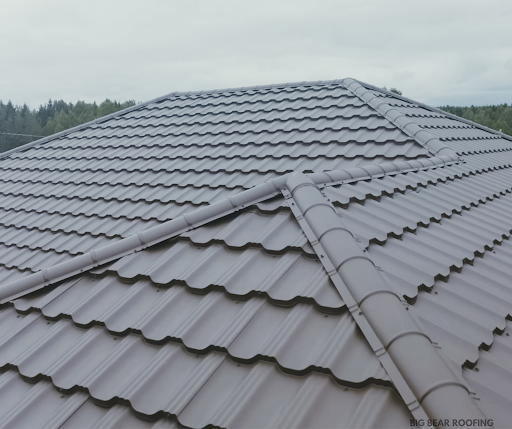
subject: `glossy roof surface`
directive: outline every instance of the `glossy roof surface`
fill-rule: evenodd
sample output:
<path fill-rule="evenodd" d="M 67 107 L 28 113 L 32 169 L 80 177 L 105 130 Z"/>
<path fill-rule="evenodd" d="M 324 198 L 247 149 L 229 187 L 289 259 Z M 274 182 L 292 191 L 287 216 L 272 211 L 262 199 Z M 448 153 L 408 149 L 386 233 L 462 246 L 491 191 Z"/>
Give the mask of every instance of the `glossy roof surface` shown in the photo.
<path fill-rule="evenodd" d="M 395 292 L 407 301 L 410 313 L 476 395 L 479 409 L 504 428 L 512 416 L 512 343 L 510 323 L 512 304 L 512 248 L 508 242 L 512 228 L 512 141 L 508 137 L 367 85 L 357 85 L 380 102 L 378 109 L 355 90 L 352 79 L 196 93 L 173 94 L 10 153 L 0 160 L 0 286 L 148 229 L 293 171 L 308 173 L 372 166 L 386 162 L 425 161 L 433 156 L 432 147 L 389 113 L 392 109 L 462 157 L 463 161 L 325 186 L 322 191 Z M 192 427 L 408 427 L 412 416 L 354 319 L 282 195 L 277 195 L 150 247 L 4 304 L 0 312 L 0 416 L 6 427 Z"/>

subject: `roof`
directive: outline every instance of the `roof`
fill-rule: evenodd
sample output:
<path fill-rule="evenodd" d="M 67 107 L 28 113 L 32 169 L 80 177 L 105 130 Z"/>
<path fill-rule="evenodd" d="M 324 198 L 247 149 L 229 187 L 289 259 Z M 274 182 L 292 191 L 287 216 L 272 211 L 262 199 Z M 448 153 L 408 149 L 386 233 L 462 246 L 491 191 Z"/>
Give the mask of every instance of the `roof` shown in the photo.
<path fill-rule="evenodd" d="M 3 303 L 0 313 L 0 414 L 7 427 L 239 427 L 410 427 L 411 418 L 492 419 L 496 426 L 506 427 L 511 416 L 512 379 L 510 325 L 512 296 L 510 286 L 512 251 L 508 241 L 510 232 L 512 138 L 361 82 L 347 79 L 189 93 L 174 93 L 6 153 L 0 161 L 0 297 Z"/>

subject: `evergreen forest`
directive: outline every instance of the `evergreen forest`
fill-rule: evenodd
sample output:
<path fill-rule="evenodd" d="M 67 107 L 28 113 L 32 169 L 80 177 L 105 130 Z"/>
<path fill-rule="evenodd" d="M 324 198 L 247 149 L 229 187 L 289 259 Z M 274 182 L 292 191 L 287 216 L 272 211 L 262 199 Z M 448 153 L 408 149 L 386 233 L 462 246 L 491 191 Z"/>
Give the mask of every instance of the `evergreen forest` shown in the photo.
<path fill-rule="evenodd" d="M 445 106 L 438 107 L 442 110 L 485 126 L 512 136 L 512 105 L 502 104 L 500 105 L 478 106 L 465 107 Z"/>
<path fill-rule="evenodd" d="M 87 103 L 80 101 L 74 104 L 62 100 L 56 101 L 49 100 L 46 104 L 40 106 L 37 110 L 31 109 L 25 104 L 21 106 L 15 105 L 10 101 L 6 103 L 0 102 L 0 153 L 50 135 L 126 108 L 135 105 L 135 101 L 118 102 L 107 99 L 99 104 L 95 103 Z"/>
<path fill-rule="evenodd" d="M 41 138 L 90 121 L 126 108 L 135 105 L 135 101 L 131 100 L 124 102 L 111 101 L 107 99 L 99 104 L 80 101 L 74 104 L 62 100 L 54 101 L 50 100 L 45 104 L 40 106 L 37 110 L 31 109 L 25 104 L 21 106 L 15 105 L 10 101 L 6 103 L 0 102 L 0 153 Z M 503 104 L 499 105 L 463 107 L 449 106 L 441 106 L 440 109 L 512 136 L 512 105 Z M 391 91 L 401 95 L 399 90 L 392 87 Z"/>

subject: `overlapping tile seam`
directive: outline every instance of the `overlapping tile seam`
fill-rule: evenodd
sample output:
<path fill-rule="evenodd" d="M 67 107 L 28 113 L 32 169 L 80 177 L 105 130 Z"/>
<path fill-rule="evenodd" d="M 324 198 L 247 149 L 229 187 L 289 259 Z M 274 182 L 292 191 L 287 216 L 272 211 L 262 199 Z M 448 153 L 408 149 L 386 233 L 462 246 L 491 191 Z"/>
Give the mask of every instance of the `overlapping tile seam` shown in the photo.
<path fill-rule="evenodd" d="M 66 425 L 68 421 L 76 413 L 80 413 L 86 403 L 92 401 L 92 397 L 88 393 L 74 392 L 69 395 L 62 393 L 53 383 L 38 379 L 35 384 L 26 382 L 18 370 L 9 369 L 0 374 L 0 389 L 5 396 L 5 391 L 12 398 L 12 389 L 16 391 L 18 386 L 26 385 L 31 387 L 21 395 L 15 395 L 14 407 L 1 415 L 3 427 L 20 427 L 20 418 L 25 424 L 24 417 L 35 417 L 33 413 L 37 412 L 37 421 L 43 428 L 59 428 Z M 92 406 L 102 410 L 94 417 L 96 428 L 105 428 L 117 425 L 137 424 L 137 418 L 127 405 L 116 404 L 109 409 L 102 409 L 94 405 Z M 61 400 L 51 405 L 59 405 L 46 409 L 47 413 L 41 413 L 34 410 L 32 401 L 49 397 L 59 398 Z M 175 427 L 170 419 L 167 424 L 163 424 L 162 419 L 155 422 L 151 429 L 164 429 L 174 429 Z"/>
<path fill-rule="evenodd" d="M 81 185 L 75 189 L 76 195 L 72 195 L 72 191 L 69 185 L 65 185 L 68 189 L 55 189 L 55 187 L 50 187 L 50 192 L 37 192 L 33 190 L 25 190 L 23 186 L 19 186 L 18 189 L 13 189 L 6 191 L 0 191 L 0 195 L 7 196 L 22 196 L 52 198 L 68 200 L 83 201 L 87 200 L 92 201 L 102 201 L 109 202 L 111 201 L 119 203 L 130 202 L 136 203 L 143 202 L 150 204 L 166 204 L 170 203 L 182 206 L 186 205 L 195 208 L 208 204 L 208 201 L 212 201 L 211 198 L 206 201 L 192 201 L 188 199 L 169 198 L 165 199 L 162 197 L 155 196 L 151 199 L 140 195 L 139 198 L 135 196 L 120 192 L 112 196 L 92 195 L 87 195 L 87 191 L 83 188 L 89 188 L 92 192 L 102 187 L 115 189 L 115 186 L 106 185 L 86 184 L 88 185 Z M 122 185 L 120 187 L 130 188 Z M 204 189 L 211 189 L 205 186 Z M 146 186 L 141 186 L 141 188 L 146 188 Z M 31 182 L 35 184 L 40 182 Z"/>
<path fill-rule="evenodd" d="M 464 267 L 472 266 L 475 262 L 476 258 L 482 258 L 487 253 L 494 253 L 496 246 L 501 246 L 504 240 L 509 240 L 512 234 L 512 230 L 503 231 L 503 234 L 489 239 L 487 243 L 479 243 L 481 249 L 468 251 L 464 256 L 458 260 L 453 262 L 448 266 L 443 266 L 443 272 L 436 271 L 429 273 L 427 280 L 420 284 L 416 283 L 414 292 L 410 291 L 404 294 L 404 298 L 410 303 L 414 303 L 417 297 L 419 292 L 432 290 L 436 281 L 448 282 L 452 273 L 461 273 Z M 400 237 L 388 237 L 388 240 L 383 244 L 379 243 L 372 243 L 366 249 L 370 251 L 375 249 L 375 246 L 381 247 L 392 242 L 399 243 L 412 235 L 416 235 L 416 231 L 407 231 Z M 455 237 L 463 237 L 465 230 L 453 235 Z M 423 261 L 433 261 L 433 258 L 427 258 Z M 393 258 L 393 254 L 388 254 L 389 258 Z M 428 226 L 423 228 L 427 230 Z M 451 221 L 451 218 L 446 219 Z M 478 226 L 474 224 L 473 226 Z"/>
<path fill-rule="evenodd" d="M 189 208 L 195 209 L 189 204 L 175 204 L 169 203 L 166 205 L 162 204 L 130 205 L 131 209 L 124 212 L 121 210 L 115 210 L 123 207 L 122 203 L 118 203 L 115 201 L 108 202 L 117 206 L 102 206 L 99 213 L 93 212 L 97 207 L 93 205 L 96 201 L 88 200 L 77 200 L 83 204 L 77 207 L 71 208 L 59 206 L 60 198 L 39 196 L 39 197 L 27 198 L 23 196 L 12 196 L 13 201 L 4 202 L 4 209 L 7 208 L 16 212 L 33 213 L 45 213 L 49 215 L 79 217 L 83 217 L 89 219 L 109 220 L 119 222 L 124 221 L 129 223 L 134 221 L 149 224 L 161 223 L 181 215 L 185 212 L 189 212 Z M 263 214 L 274 214 L 285 209 L 279 204 L 267 205 L 264 203 L 254 203 L 254 209 Z M 41 203 L 36 207 L 32 206 L 36 203 Z M 155 206 L 161 210 L 154 211 Z M 203 203 L 203 207 L 208 206 Z"/>
<path fill-rule="evenodd" d="M 171 189 L 176 187 L 185 190 L 191 187 L 195 189 L 209 188 L 214 189 L 249 189 L 251 185 L 245 185 L 231 184 L 230 186 L 222 184 L 217 184 L 213 186 L 210 184 L 199 185 L 192 183 L 167 185 L 162 183 L 150 184 L 152 183 L 137 183 L 135 182 L 127 184 L 123 177 L 123 182 L 112 185 L 111 180 L 102 182 L 91 181 L 91 179 L 83 180 L 75 179 L 72 177 L 66 177 L 66 179 L 58 180 L 40 181 L 37 179 L 27 179 L 22 176 L 5 181 L 5 183 L 47 183 L 69 185 L 67 184 L 85 185 L 89 187 L 96 186 L 117 188 L 115 187 L 120 186 L 127 189 L 131 187 L 158 189 L 158 188 Z M 480 172 L 494 170 L 511 166 L 511 164 L 503 164 L 503 165 L 487 167 L 480 170 L 469 170 L 458 175 L 464 175 L 475 174 Z M 0 168 L 0 170 L 16 172 L 17 171 L 27 171 L 23 168 L 11 169 L 4 169 Z M 39 171 L 43 172 L 46 170 L 35 167 L 26 169 L 30 171 Z M 182 203 L 191 202 L 188 200 L 175 200 L 168 200 L 171 202 Z M 134 201 L 139 201 L 132 198 L 121 199 L 112 197 L 112 199 L 123 201 L 127 199 Z M 74 172 L 77 170 L 67 169 L 57 171 L 65 171 Z M 11 194 L 8 191 L 5 195 Z M 87 171 L 97 171 L 88 169 Z M 241 173 L 245 175 L 250 173 Z M 153 200 L 144 200 L 148 202 Z M 30 195 L 34 195 L 32 192 Z"/>
<path fill-rule="evenodd" d="M 395 228 L 393 231 L 388 231 L 385 239 L 374 237 L 369 238 L 368 244 L 384 245 L 388 239 L 397 238 L 401 238 L 404 233 L 409 232 L 414 232 L 420 228 L 427 228 L 431 222 L 440 222 L 442 218 L 450 218 L 454 215 L 458 215 L 471 210 L 494 200 L 512 193 L 512 187 L 508 186 L 499 190 L 495 190 L 485 189 L 483 184 L 477 182 L 476 189 L 484 188 L 483 193 L 478 195 L 464 193 L 464 190 L 460 189 L 456 190 L 457 194 L 450 199 L 449 189 L 439 189 L 439 192 L 435 195 L 440 201 L 457 205 L 454 207 L 448 207 L 444 204 L 441 210 L 432 209 L 428 221 L 429 222 L 419 221 L 414 224 L 410 223 L 404 226 L 398 232 Z M 432 187 L 449 186 L 450 183 L 457 183 L 453 180 L 440 181 L 435 184 L 429 184 L 424 187 L 409 188 L 409 190 L 419 192 L 419 189 L 432 190 Z M 336 200 L 335 194 L 328 194 L 334 206 L 347 209 L 352 203 L 341 203 Z M 389 194 L 388 195 L 372 196 L 377 201 L 388 201 L 382 198 L 390 198 Z M 398 191 L 391 195 L 395 197 L 398 194 L 404 195 L 406 191 L 401 192 Z M 495 241 L 499 241 L 501 237 L 497 237 Z M 503 185 L 497 182 L 496 186 Z M 461 180 L 460 176 L 457 180 Z M 467 263 L 471 263 L 470 259 Z M 437 191 L 433 190 L 434 194 Z M 386 208 L 382 207 L 383 211 Z M 445 191 L 443 195 L 442 191 Z"/>
<path fill-rule="evenodd" d="M 288 177 L 284 193 L 294 214 L 355 320 L 411 412 L 416 419 L 437 418 L 484 418 L 483 414 L 476 405 L 469 389 L 434 348 L 430 339 L 417 325 L 401 303 L 401 299 L 387 286 L 374 264 L 357 244 L 352 234 L 345 226 L 332 205 L 322 194 L 313 181 L 303 174 L 297 173 Z M 428 371 L 428 377 L 422 377 Z"/>
<path fill-rule="evenodd" d="M 137 160 L 141 161 L 152 160 L 185 160 L 192 159 L 196 160 L 243 159 L 265 159 L 269 158 L 276 159 L 297 159 L 304 158 L 313 159 L 320 158 L 330 159 L 342 157 L 350 159 L 360 156 L 367 157 L 376 145 L 380 150 L 393 145 L 404 148 L 411 145 L 414 141 L 397 142 L 393 140 L 387 141 L 368 144 L 353 142 L 358 147 L 354 148 L 350 143 L 327 142 L 290 143 L 252 143 L 248 145 L 224 145 L 239 148 L 239 154 L 233 150 L 227 154 L 209 154 L 205 152 L 200 154 L 192 153 L 182 155 L 176 154 L 150 154 L 137 152 L 132 154 L 122 155 L 115 153 L 118 147 L 109 154 L 108 148 L 104 150 L 107 154 L 96 153 L 88 154 L 88 149 L 73 148 L 71 154 L 66 153 L 67 149 L 62 149 L 63 153 L 56 157 L 54 153 L 38 155 L 39 148 L 30 153 L 30 157 L 15 157 L 11 159 L 24 160 L 42 159 L 77 160 Z M 331 151 L 331 153 L 320 154 L 319 146 L 326 146 L 326 150 Z M 286 153 L 281 149 L 288 146 L 297 152 L 294 153 Z M 309 150 L 300 152 L 296 149 L 298 145 Z M 220 145 L 212 145 L 216 150 Z M 206 145 L 202 145 L 203 151 Z M 282 153 L 276 153 L 278 149 Z"/>
<path fill-rule="evenodd" d="M 468 273 L 464 272 L 454 274 L 453 281 L 448 284 L 445 279 L 438 280 L 433 287 L 435 293 L 423 292 L 418 295 L 418 299 L 415 304 L 416 315 L 444 333 L 448 333 L 448 338 L 458 338 L 462 343 L 467 342 L 471 345 L 460 350 L 458 344 L 454 346 L 445 342 L 443 345 L 457 349 L 456 354 L 450 356 L 453 362 L 462 368 L 473 369 L 477 366 L 481 351 L 490 351 L 497 337 L 503 335 L 508 321 L 512 321 L 512 316 L 507 308 L 510 304 L 510 299 L 506 299 L 495 291 L 486 290 L 489 284 L 476 278 L 477 285 L 468 283 L 467 279 L 471 277 L 471 273 L 477 273 L 479 267 L 485 266 L 502 277 L 501 283 L 492 278 L 491 283 L 500 284 L 507 290 L 506 281 L 510 276 L 495 266 L 491 256 L 480 261 L 472 272 Z M 460 329 L 454 327 L 450 322 L 458 321 L 476 332 L 473 336 L 468 337 L 466 333 Z M 436 320 L 436 316 L 430 310 L 436 308 L 443 311 L 450 316 L 442 321 Z M 457 305 L 449 305 L 456 300 L 460 303 L 472 303 L 472 311 L 467 308 L 456 309 Z M 447 302 L 437 296 L 438 291 L 446 297 L 447 293 L 452 294 L 452 299 Z M 478 299 L 466 289 L 476 289 L 482 292 Z M 425 301 L 431 304 L 437 299 L 435 305 L 424 305 Z M 474 314 L 482 314 L 485 316 L 476 318 Z M 497 300 L 504 305 L 496 305 Z M 491 267 L 486 266 L 491 260 Z"/>
<path fill-rule="evenodd" d="M 113 128 L 124 129 L 136 129 L 148 130 L 161 127 L 172 128 L 180 135 L 190 135 L 201 134 L 218 135 L 238 133 L 242 134 L 249 133 L 257 133 L 256 129 L 224 130 L 215 130 L 215 128 L 221 125 L 243 125 L 247 124 L 256 125 L 264 124 L 269 127 L 263 128 L 269 132 L 303 130 L 301 131 L 331 129 L 340 131 L 345 130 L 371 129 L 384 128 L 392 129 L 393 128 L 390 124 L 385 122 L 379 114 L 374 113 L 365 116 L 357 115 L 352 115 L 349 117 L 342 115 L 336 116 L 318 115 L 314 117 L 292 118 L 270 118 L 234 119 L 230 121 L 205 121 L 201 122 L 196 119 L 195 121 L 175 123 L 172 121 L 173 115 L 168 117 L 162 115 L 157 119 L 170 118 L 166 123 L 159 122 L 142 124 L 142 118 L 120 118 L 90 127 L 95 130 L 100 129 L 104 130 Z M 212 126 L 209 131 L 201 130 L 201 127 Z M 336 119 L 345 119 L 342 123 L 337 122 Z M 310 128 L 305 128 L 305 124 L 309 124 Z M 197 118 L 193 114 L 190 118 Z"/>
<path fill-rule="evenodd" d="M 374 93 L 368 90 L 353 79 L 344 79 L 343 84 L 356 96 L 364 101 L 406 134 L 415 139 L 420 145 L 424 147 L 434 156 L 444 155 L 444 154 L 452 156 L 457 154 L 453 150 L 444 144 L 435 136 L 420 127 L 412 120 L 405 115 L 386 103 L 381 101 Z"/>
<path fill-rule="evenodd" d="M 74 327 L 84 329 L 98 328 L 114 338 L 119 339 L 130 337 L 134 339 L 142 337 L 146 343 L 158 346 L 177 345 L 185 351 L 191 354 L 204 356 L 214 352 L 228 356 L 230 360 L 238 364 L 253 365 L 259 362 L 266 362 L 274 364 L 285 374 L 300 376 L 306 376 L 313 373 L 330 375 L 338 385 L 353 388 L 363 388 L 370 385 L 384 386 L 395 390 L 395 387 L 383 371 L 376 370 L 374 374 L 364 373 L 363 378 L 353 377 L 347 371 L 337 374 L 331 367 L 332 362 L 322 359 L 315 361 L 302 361 L 302 367 L 294 368 L 290 360 L 280 355 L 278 347 L 268 347 L 253 356 L 246 356 L 238 349 L 232 349 L 235 334 L 240 334 L 250 323 L 262 306 L 261 301 L 255 304 L 248 301 L 250 307 L 237 321 L 237 330 L 224 329 L 221 337 L 214 338 L 204 342 L 203 347 L 189 345 L 184 332 L 177 331 L 177 336 L 168 335 L 161 339 L 155 340 L 137 328 L 130 328 L 120 333 L 110 329 L 104 318 L 93 320 L 88 323 L 79 323 L 70 313 L 62 313 L 56 316 L 48 316 L 44 314 L 44 308 L 50 300 L 44 296 L 41 303 L 37 303 L 29 309 L 23 311 L 13 308 L 13 314 L 22 315 L 21 323 L 1 338 L 0 347 L 13 337 L 33 323 L 41 319 L 55 323 L 67 323 L 70 319 Z M 282 339 L 283 332 L 273 333 L 275 339 Z M 14 363 L 11 367 L 20 370 Z M 346 317 L 351 317 L 347 313 Z M 192 320 L 194 315 L 190 315 Z"/>
<path fill-rule="evenodd" d="M 96 378 L 96 386 L 90 392 L 81 386 L 71 390 L 64 388 L 60 390 L 62 399 L 71 393 L 78 404 L 70 404 L 66 400 L 65 405 L 78 407 L 89 397 L 94 397 L 94 403 L 118 411 L 122 407 L 133 412 L 137 417 L 145 420 L 178 421 L 181 427 L 198 429 L 207 427 L 224 428 L 232 427 L 233 420 L 247 419 L 248 408 L 243 401 L 259 400 L 256 390 L 264 389 L 273 377 L 292 378 L 279 372 L 273 365 L 262 362 L 256 364 L 248 370 L 238 369 L 226 358 L 222 359 L 212 354 L 210 358 L 197 359 L 196 369 L 183 380 L 179 380 L 174 390 L 167 392 L 167 396 L 157 395 L 155 391 L 150 391 L 154 404 L 145 398 L 141 398 L 140 391 L 147 392 L 149 387 L 138 384 L 130 389 L 119 389 L 119 381 L 107 390 L 97 379 L 97 375 L 106 369 L 102 366 L 93 374 Z M 264 408 L 260 412 L 272 412 L 280 420 L 269 419 L 262 426 L 276 429 L 293 425 L 297 420 L 297 415 L 306 410 L 318 414 L 326 411 L 321 399 L 328 395 L 335 395 L 335 400 L 344 406 L 343 425 L 350 427 L 375 427 L 377 417 L 368 417 L 374 407 L 390 407 L 395 414 L 406 412 L 396 400 L 388 400 L 394 395 L 390 389 L 370 386 L 362 392 L 353 394 L 347 388 L 340 388 L 330 382 L 330 377 L 319 374 L 311 374 L 304 377 L 294 377 L 295 390 L 290 390 L 285 387 L 277 392 L 285 395 L 283 400 L 259 402 Z M 6 422 L 19 421 L 19 412 L 32 409 L 26 406 L 35 400 L 41 400 L 41 395 L 50 395 L 52 385 L 61 384 L 62 380 L 53 383 L 45 376 L 37 378 L 23 377 L 37 382 L 41 388 L 35 393 L 31 390 L 26 396 L 18 397 L 11 412 L 3 416 Z M 213 383 L 215 388 L 229 391 L 229 396 L 222 398 L 214 406 L 204 411 L 214 395 L 211 391 L 204 401 L 195 397 L 204 385 L 208 390 L 208 383 Z M 227 376 L 227 385 L 214 376 L 216 372 L 227 368 L 244 375 L 241 380 L 231 380 Z M 55 428 L 57 421 L 70 415 L 74 410 L 64 406 L 67 416 L 62 416 L 62 407 L 53 412 L 51 423 L 47 427 Z M 101 427 L 114 427 L 116 415 L 109 412 L 110 422 L 103 421 Z M 162 365 L 151 361 L 151 368 L 162 371 Z M 115 427 L 132 427 L 129 422 L 123 421 Z M 111 400 L 106 400 L 107 395 L 113 391 L 117 395 Z M 407 421 L 402 413 L 399 428 Z M 22 374 L 22 372 L 9 369 L 8 374 Z M 163 358 L 170 355 L 168 347 L 167 353 L 161 353 Z M 333 405 L 327 405 L 327 411 L 331 410 Z M 1 379 L 0 383 L 5 387 L 5 380 Z M 345 405 L 347 401 L 351 401 L 349 407 Z M 324 423 L 323 427 L 333 427 Z"/>
<path fill-rule="evenodd" d="M 455 151 L 461 156 L 465 155 L 480 154 L 490 153 L 507 152 L 512 151 L 512 148 L 501 148 L 487 149 L 483 148 L 485 149 L 469 149 L 465 150 L 465 149 Z"/>
<path fill-rule="evenodd" d="M 243 190 L 248 189 L 252 187 L 251 182 L 255 180 L 254 175 L 241 173 L 245 180 L 239 180 L 239 178 L 227 177 L 224 183 L 213 183 L 204 179 L 204 183 L 198 183 L 191 180 L 178 183 L 173 183 L 166 178 L 164 182 L 158 182 L 158 178 L 152 178 L 151 182 L 142 174 L 142 178 L 131 175 L 125 175 L 121 177 L 113 177 L 112 172 L 104 172 L 104 176 L 99 178 L 96 171 L 95 176 L 84 179 L 83 177 L 76 177 L 76 171 L 69 169 L 60 174 L 61 177 L 47 179 L 36 177 L 37 178 L 27 177 L 27 172 L 36 172 L 45 173 L 46 169 L 40 168 L 27 169 L 19 168 L 12 169 L 0 167 L 0 171 L 8 172 L 10 176 L 6 182 L 18 183 L 61 184 L 89 184 L 132 187 L 131 186 L 152 188 L 163 187 L 167 189 L 177 188 L 182 189 L 190 188 L 199 189 L 206 187 L 213 189 L 221 188 L 232 190 L 237 188 Z M 73 171 L 75 175 L 68 175 L 67 171 Z M 214 173 L 206 173 L 207 176 L 213 177 Z M 118 173 L 114 172 L 114 174 L 120 175 L 123 173 Z"/>
<path fill-rule="evenodd" d="M 76 233 L 82 236 L 86 236 L 90 235 L 95 236 L 107 236 L 112 238 L 119 237 L 124 237 L 127 235 L 121 234 L 109 234 L 102 232 L 98 233 L 90 232 L 91 231 L 78 232 L 72 229 L 59 229 L 57 224 L 52 228 L 36 228 L 41 231 L 49 230 L 54 231 L 61 231 L 67 233 Z M 476 177 L 477 175 L 487 173 L 493 171 L 499 171 L 501 168 L 495 168 L 480 172 L 471 172 L 473 171 L 456 173 L 453 175 L 453 179 L 457 178 L 468 177 Z M 419 182 L 414 186 L 407 186 L 407 188 L 403 187 L 403 189 L 398 187 L 394 189 L 394 193 L 385 192 L 383 195 L 392 195 L 395 193 L 404 193 L 407 189 L 416 190 L 430 183 L 435 184 L 431 179 L 428 183 Z M 379 200 L 380 196 L 373 193 L 368 193 L 361 197 L 354 197 L 354 201 L 363 201 L 370 198 Z M 436 179 L 439 182 L 445 182 L 450 181 L 451 177 L 444 178 L 440 177 Z M 335 205 L 344 207 L 348 204 L 339 202 L 335 199 L 333 199 Z M 7 224 L 0 221 L 1 225 L 18 227 L 11 223 Z M 20 210 L 10 209 L 16 211 L 21 211 L 29 213 L 29 210 L 21 209 Z M 113 198 L 109 199 L 105 199 L 106 201 L 115 200 Z M 450 214 L 444 211 L 443 215 L 448 215 Z M 478 203 L 473 201 L 469 204 Z M 169 202 L 176 202 L 174 199 Z M 177 201 L 180 202 L 189 202 L 187 201 Z M 498 196 L 495 192 L 493 195 Z M 89 198 L 81 198 L 85 200 Z M 45 194 L 43 197 L 47 197 Z"/>
<path fill-rule="evenodd" d="M 0 154 L 0 159 L 8 157 L 15 152 L 24 151 L 28 149 L 48 142 L 54 140 L 59 139 L 80 130 L 87 128 L 92 125 L 103 122 L 108 120 L 145 107 L 154 103 L 157 103 L 170 98 L 179 96 L 210 95 L 221 93 L 258 90 L 267 89 L 273 89 L 294 88 L 302 86 L 309 86 L 320 85 L 324 86 L 341 84 L 341 80 L 332 80 L 330 81 L 318 81 L 277 84 L 237 88 L 231 88 L 220 90 L 204 91 L 174 92 L 128 108 L 77 126 L 27 144 L 10 150 Z"/>
<path fill-rule="evenodd" d="M 62 233 L 66 235 L 72 236 L 76 235 L 80 237 L 92 238 L 103 237 L 110 239 L 122 238 L 128 236 L 121 233 L 111 233 L 108 231 L 97 231 L 85 230 L 79 231 L 72 228 L 73 224 L 63 228 L 59 223 L 52 226 L 44 226 L 44 227 L 32 224 L 24 224 L 16 223 L 12 220 L 8 221 L 7 222 L 0 217 L 0 227 L 9 228 L 13 228 L 19 231 L 34 231 L 43 232 Z M 0 210 L 0 214 L 6 215 L 11 210 Z M 1 237 L 0 240 L 4 240 Z M 16 213 L 18 212 L 12 210 Z"/>
<path fill-rule="evenodd" d="M 5 302 L 82 272 L 166 240 L 189 230 L 225 216 L 245 207 L 265 200 L 279 194 L 289 176 L 285 175 L 210 205 L 182 215 L 172 220 L 101 248 L 94 249 L 87 253 L 5 285 L 0 288 L 0 302 Z M 346 170 L 333 171 L 322 173 L 313 173 L 310 177 L 318 184 L 322 185 L 369 179 L 402 172 L 414 171 L 447 165 L 460 161 L 457 157 L 447 156 L 443 156 L 419 160 L 391 162 L 383 164 L 378 164 Z"/>
<path fill-rule="evenodd" d="M 512 136 L 503 133 L 485 126 L 471 121 L 467 119 L 463 118 L 442 110 L 425 104 L 420 102 L 415 101 L 401 95 L 384 90 L 375 86 L 362 81 L 356 80 L 360 85 L 366 88 L 383 93 L 390 97 L 396 98 L 411 104 L 419 106 L 429 111 L 437 113 L 450 118 L 457 121 L 465 123 L 469 125 L 474 128 L 478 128 L 490 133 L 495 134 L 499 136 L 508 140 L 512 140 Z"/>
<path fill-rule="evenodd" d="M 239 106 L 237 103 L 225 104 L 223 106 L 237 107 L 231 110 L 225 109 L 212 111 L 205 106 L 198 107 L 194 106 L 164 106 L 157 104 L 134 113 L 125 115 L 123 119 L 130 119 L 179 118 L 183 119 L 194 118 L 206 119 L 210 117 L 219 120 L 215 122 L 207 121 L 193 123 L 226 123 L 248 121 L 240 117 L 261 113 L 269 115 L 275 112 L 304 113 L 303 116 L 295 117 L 289 116 L 288 119 L 319 118 L 332 118 L 337 117 L 350 118 L 354 117 L 367 118 L 376 114 L 359 101 L 353 104 L 355 98 L 335 95 L 324 97 L 314 97 L 305 99 L 252 101 Z M 313 99 L 318 100 L 332 99 L 332 104 L 328 104 L 311 106 L 302 104 L 303 101 L 307 102 Z M 330 110 L 348 110 L 344 112 L 340 112 L 340 116 L 327 116 Z M 221 118 L 229 119 L 230 116 L 236 116 L 241 119 L 226 121 Z M 266 118 L 249 120 L 255 123 Z M 310 114 L 314 112 L 318 112 L 314 117 Z M 221 106 L 216 103 L 216 107 Z"/>
<path fill-rule="evenodd" d="M 204 165 L 201 167 L 190 165 L 183 165 L 184 163 L 174 166 L 165 165 L 165 162 L 157 161 L 164 165 L 157 168 L 149 165 L 142 168 L 136 165 L 135 159 L 131 169 L 119 166 L 118 162 L 114 165 L 99 168 L 95 170 L 81 167 L 74 170 L 79 172 L 88 171 L 93 171 L 106 172 L 110 171 L 121 172 L 129 172 L 133 171 L 144 172 L 150 171 L 156 173 L 166 172 L 171 173 L 179 172 L 186 173 L 224 173 L 228 174 L 237 173 L 268 174 L 274 173 L 279 174 L 283 174 L 290 173 L 296 170 L 311 172 L 321 164 L 321 160 L 315 158 L 311 159 L 303 158 L 305 159 L 294 160 L 286 162 L 270 159 L 262 160 L 261 165 L 255 165 L 254 160 L 249 159 L 241 161 L 246 165 L 241 165 L 240 161 L 228 160 L 227 165 Z M 407 161 L 417 159 L 427 159 L 426 155 L 416 154 L 410 157 L 406 155 L 399 155 L 387 156 L 381 154 L 377 154 L 371 158 L 358 157 L 361 159 L 371 160 L 384 162 L 391 158 Z M 343 159 L 331 159 L 326 169 L 336 170 L 340 164 L 346 164 L 347 158 Z M 67 169 L 55 168 L 48 168 L 49 171 L 62 171 Z M 110 163 L 115 164 L 114 159 Z"/>

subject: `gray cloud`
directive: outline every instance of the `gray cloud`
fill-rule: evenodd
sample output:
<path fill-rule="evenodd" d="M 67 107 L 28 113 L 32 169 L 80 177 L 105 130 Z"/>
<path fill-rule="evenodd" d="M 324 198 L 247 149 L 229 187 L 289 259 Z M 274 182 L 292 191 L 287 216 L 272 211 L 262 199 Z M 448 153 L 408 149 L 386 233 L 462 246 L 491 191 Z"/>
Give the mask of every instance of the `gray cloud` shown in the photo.
<path fill-rule="evenodd" d="M 380 86 L 397 87 L 408 97 L 433 105 L 454 104 L 494 104 L 512 101 L 512 2 L 505 0 L 482 1 L 466 0 L 432 0 L 425 2 L 402 0 L 353 2 L 344 0 L 290 1 L 191 0 L 103 1 L 27 0 L 23 2 L 6 2 L 3 6 L 3 24 L 0 28 L 0 49 L 3 65 L 0 71 L 0 97 L 35 107 L 49 98 L 92 101 L 106 98 L 146 100 L 174 91 L 208 89 L 293 81 L 329 79 L 352 77 Z"/>

